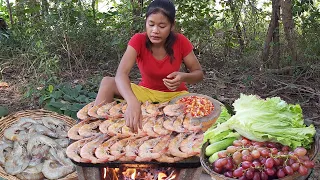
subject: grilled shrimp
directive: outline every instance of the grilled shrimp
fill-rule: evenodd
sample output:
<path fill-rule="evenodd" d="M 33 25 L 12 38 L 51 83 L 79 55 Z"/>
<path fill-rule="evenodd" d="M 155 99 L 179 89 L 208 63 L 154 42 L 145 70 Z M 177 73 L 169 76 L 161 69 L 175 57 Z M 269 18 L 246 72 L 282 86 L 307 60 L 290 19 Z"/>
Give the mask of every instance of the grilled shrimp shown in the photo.
<path fill-rule="evenodd" d="M 109 126 L 107 132 L 108 135 L 113 136 L 120 135 L 121 133 L 122 127 L 125 126 L 125 121 L 124 119 L 120 119 L 118 120 L 114 123 Z"/>
<path fill-rule="evenodd" d="M 95 139 L 87 143 L 81 148 L 80 152 L 80 156 L 83 158 L 91 160 L 91 163 L 102 163 L 103 161 L 103 160 L 96 158 L 94 155 L 96 148 L 102 144 L 102 142 L 109 138 L 109 136 L 105 134 L 103 134 L 99 136 Z"/>
<path fill-rule="evenodd" d="M 179 134 L 170 141 L 168 150 L 173 156 L 185 158 L 190 157 L 187 153 L 181 151 L 180 149 L 180 145 L 184 138 L 185 134 L 181 133 Z"/>
<path fill-rule="evenodd" d="M 79 128 L 78 132 L 80 136 L 85 137 L 89 137 L 100 134 L 100 130 L 99 132 L 98 128 L 102 121 L 101 120 L 98 120 L 88 123 L 85 124 Z"/>
<path fill-rule="evenodd" d="M 159 137 L 159 133 L 158 135 L 154 130 L 154 127 L 156 119 L 156 117 L 148 117 L 150 118 L 146 118 L 142 128 L 143 130 L 148 136 L 153 137 Z"/>
<path fill-rule="evenodd" d="M 95 153 L 96 157 L 103 162 L 113 161 L 116 160 L 116 157 L 110 154 L 110 147 L 120 139 L 116 136 L 114 136 L 112 137 L 100 145 L 96 148 Z"/>
<path fill-rule="evenodd" d="M 77 162 L 88 163 L 91 161 L 88 159 L 82 158 L 79 153 L 80 153 L 81 148 L 88 142 L 89 142 L 97 137 L 96 136 L 92 136 L 92 137 L 87 138 L 76 141 L 67 147 L 66 151 L 66 155 L 71 159 Z"/>
<path fill-rule="evenodd" d="M 99 126 L 99 128 L 100 132 L 101 132 L 106 134 L 108 131 L 108 127 L 113 124 L 117 122 L 116 121 L 112 119 L 106 119 L 108 120 L 104 120 Z"/>
<path fill-rule="evenodd" d="M 134 141 L 129 142 L 127 146 L 125 148 L 125 156 L 129 158 L 127 159 L 132 161 L 135 160 L 138 155 L 138 151 L 140 146 L 147 140 L 150 138 L 147 136 L 146 136 L 139 138 L 134 140 Z"/>
<path fill-rule="evenodd" d="M 201 131 L 202 127 L 202 123 L 198 123 L 192 122 L 192 118 L 191 114 L 188 113 L 184 118 L 183 123 L 183 127 L 188 130 L 190 131 L 197 132 Z"/>
<path fill-rule="evenodd" d="M 185 153 L 186 153 L 190 156 L 194 156 L 195 155 L 199 153 L 195 151 L 194 151 L 192 147 L 196 144 L 196 140 L 199 139 L 198 136 L 198 134 L 197 136 L 195 133 L 188 135 L 188 137 L 181 141 L 180 150 Z M 201 140 L 203 140 L 202 138 Z"/>
<path fill-rule="evenodd" d="M 153 151 L 154 152 L 156 153 L 157 152 L 161 154 L 161 155 L 165 153 L 168 149 L 168 147 L 170 140 L 170 135 L 164 135 L 166 136 L 162 136 L 161 141 L 158 142 L 156 146 L 154 146 Z"/>
<path fill-rule="evenodd" d="M 146 101 L 145 106 L 146 112 L 148 116 L 155 116 L 163 114 L 160 110 L 157 104 L 149 103 L 151 102 Z"/>
<path fill-rule="evenodd" d="M 122 103 L 119 103 L 115 105 L 111 108 L 110 107 L 109 114 L 111 117 L 116 117 L 114 118 L 118 117 L 122 117 L 123 116 L 122 109 L 122 108 L 125 104 L 125 102 L 120 102 Z"/>
<path fill-rule="evenodd" d="M 165 106 L 163 110 L 164 114 L 168 116 L 178 116 L 183 114 L 184 112 L 184 105 L 182 104 L 172 104 Z"/>
<path fill-rule="evenodd" d="M 92 117 L 99 118 L 103 118 L 103 116 L 99 116 L 97 113 L 98 109 L 104 105 L 106 104 L 104 100 L 103 102 L 99 103 L 101 104 L 95 105 L 92 107 L 88 109 L 88 115 Z"/>
<path fill-rule="evenodd" d="M 174 121 L 178 118 L 176 117 L 172 117 L 164 116 L 164 120 L 163 125 L 165 129 L 167 129 L 171 131 L 175 131 L 175 129 L 173 125 Z"/>
<path fill-rule="evenodd" d="M 92 108 L 94 106 L 94 102 L 91 102 L 89 103 L 82 108 L 82 109 L 77 112 L 77 117 L 82 120 L 87 119 L 89 117 L 88 114 L 88 110 Z"/>
<path fill-rule="evenodd" d="M 155 123 L 153 128 L 154 132 L 160 135 L 166 135 L 171 134 L 172 131 L 168 130 L 169 129 L 164 128 L 163 124 L 164 120 L 164 117 L 162 116 L 158 118 Z"/>
<path fill-rule="evenodd" d="M 108 103 L 101 106 L 97 111 L 97 115 L 101 117 L 105 117 L 104 118 L 109 116 L 109 111 L 116 103 L 116 101 L 115 101 Z"/>
<path fill-rule="evenodd" d="M 136 161 L 151 161 L 152 159 L 156 159 L 160 157 L 161 155 L 161 153 L 157 152 L 153 152 L 153 148 L 160 142 L 162 137 L 158 137 L 156 138 L 150 139 L 146 141 L 139 147 L 138 156 L 136 157 Z"/>
<path fill-rule="evenodd" d="M 183 133 L 187 131 L 183 126 L 183 121 L 184 115 L 180 115 L 180 117 L 179 115 L 173 123 L 173 128 L 174 128 L 176 132 L 181 133 Z"/>
<path fill-rule="evenodd" d="M 174 156 L 169 153 L 164 153 L 166 154 L 161 155 L 161 157 L 156 159 L 155 160 L 159 162 L 172 163 L 183 160 L 185 158 L 179 157 Z"/>
<path fill-rule="evenodd" d="M 78 140 L 83 138 L 80 134 L 79 136 L 78 130 L 84 125 L 88 123 L 92 120 L 93 120 L 92 118 L 88 118 L 82 121 L 70 128 L 67 134 L 69 138 L 74 140 Z"/>
<path fill-rule="evenodd" d="M 117 159 L 118 159 L 125 155 L 125 146 L 136 139 L 136 137 L 128 137 L 130 138 L 125 138 L 118 141 L 111 146 L 110 147 L 110 151 L 111 155 L 112 155 Z"/>

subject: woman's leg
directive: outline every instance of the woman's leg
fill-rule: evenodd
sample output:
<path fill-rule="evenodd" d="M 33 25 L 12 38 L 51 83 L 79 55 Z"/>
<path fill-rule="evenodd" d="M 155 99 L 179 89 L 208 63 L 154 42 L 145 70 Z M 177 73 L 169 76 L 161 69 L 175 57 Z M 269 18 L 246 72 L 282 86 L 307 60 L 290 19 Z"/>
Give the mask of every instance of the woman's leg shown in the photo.
<path fill-rule="evenodd" d="M 114 96 L 117 95 L 117 96 L 121 96 L 118 90 L 115 82 L 115 78 L 113 77 L 104 77 L 101 81 L 97 96 L 95 100 L 95 105 L 98 105 L 104 102 L 109 103 L 107 102 L 111 102 L 114 100 Z"/>

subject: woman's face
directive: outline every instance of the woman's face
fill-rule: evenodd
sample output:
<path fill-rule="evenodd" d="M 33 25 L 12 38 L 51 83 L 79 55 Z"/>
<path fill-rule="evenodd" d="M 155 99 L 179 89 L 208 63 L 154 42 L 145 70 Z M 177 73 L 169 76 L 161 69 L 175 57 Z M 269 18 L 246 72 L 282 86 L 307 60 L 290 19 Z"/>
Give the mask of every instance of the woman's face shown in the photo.
<path fill-rule="evenodd" d="M 172 25 L 166 16 L 159 12 L 159 13 L 150 14 L 146 20 L 146 30 L 148 37 L 153 44 L 162 45 L 164 44 L 171 31 L 173 27 Z"/>

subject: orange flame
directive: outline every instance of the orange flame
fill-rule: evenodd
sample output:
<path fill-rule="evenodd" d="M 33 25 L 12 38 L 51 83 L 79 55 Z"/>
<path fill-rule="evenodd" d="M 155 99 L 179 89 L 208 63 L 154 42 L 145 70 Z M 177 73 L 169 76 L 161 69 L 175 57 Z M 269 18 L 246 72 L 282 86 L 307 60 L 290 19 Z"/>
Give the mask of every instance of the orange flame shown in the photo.
<path fill-rule="evenodd" d="M 167 178 L 167 175 L 165 173 L 161 172 L 159 173 L 158 174 L 158 180 L 163 180 Z"/>

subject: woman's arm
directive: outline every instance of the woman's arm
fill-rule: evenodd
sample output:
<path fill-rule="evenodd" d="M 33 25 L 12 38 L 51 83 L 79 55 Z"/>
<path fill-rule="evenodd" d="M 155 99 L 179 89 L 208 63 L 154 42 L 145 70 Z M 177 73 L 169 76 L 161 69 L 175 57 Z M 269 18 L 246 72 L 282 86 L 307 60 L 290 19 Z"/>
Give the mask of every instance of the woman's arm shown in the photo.
<path fill-rule="evenodd" d="M 190 72 L 189 73 L 185 73 L 182 77 L 182 81 L 187 83 L 189 84 L 193 84 L 201 81 L 202 79 L 203 81 L 204 75 L 201 66 L 198 60 L 193 51 L 192 51 L 184 58 L 184 62 L 187 68 Z"/>
<path fill-rule="evenodd" d="M 129 74 L 136 60 L 137 54 L 136 50 L 132 47 L 129 45 L 126 50 L 122 58 L 118 67 L 115 79 L 118 90 L 123 98 L 126 100 L 128 105 L 124 115 L 124 117 L 126 121 L 126 125 L 131 128 L 134 132 L 138 132 L 138 128 L 142 129 L 142 120 L 141 105 L 140 103 L 134 94 L 131 88 L 129 76 Z"/>
<path fill-rule="evenodd" d="M 187 56 L 183 58 L 185 64 L 187 68 L 190 72 L 189 73 L 181 72 L 174 72 L 168 75 L 166 79 L 163 79 L 163 81 L 166 86 L 169 90 L 174 91 L 179 87 L 182 82 L 185 82 L 189 84 L 193 84 L 203 80 L 204 76 L 201 66 L 195 55 L 193 51 L 191 51 Z"/>
<path fill-rule="evenodd" d="M 129 78 L 129 74 L 131 70 L 134 65 L 137 55 L 137 53 L 135 49 L 133 47 L 129 46 L 128 46 L 121 60 L 116 73 L 115 79 L 118 90 L 123 98 L 128 102 L 137 100 L 133 92 L 132 91 L 130 83 L 131 83 L 130 79 Z"/>

